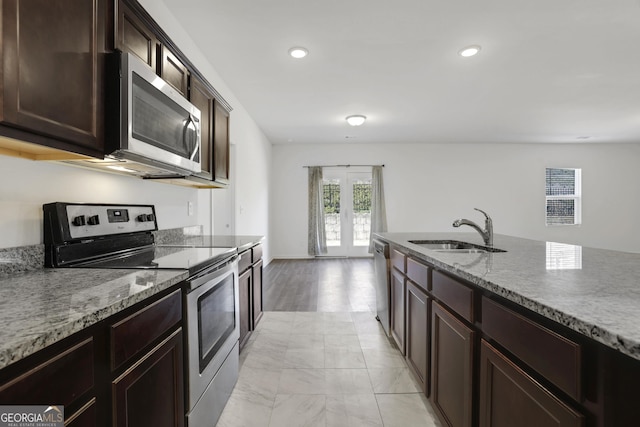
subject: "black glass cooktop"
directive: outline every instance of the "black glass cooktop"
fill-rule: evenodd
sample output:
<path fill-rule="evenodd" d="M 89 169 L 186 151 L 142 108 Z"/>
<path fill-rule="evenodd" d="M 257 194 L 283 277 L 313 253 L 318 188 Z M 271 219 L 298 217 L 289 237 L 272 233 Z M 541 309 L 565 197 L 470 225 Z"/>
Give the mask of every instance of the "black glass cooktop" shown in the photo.
<path fill-rule="evenodd" d="M 188 270 L 192 273 L 217 264 L 224 261 L 236 253 L 235 248 L 188 248 L 166 247 L 152 247 L 118 256 L 112 256 L 102 259 L 75 264 L 74 267 L 93 268 L 105 268 L 146 269 L 175 269 Z"/>

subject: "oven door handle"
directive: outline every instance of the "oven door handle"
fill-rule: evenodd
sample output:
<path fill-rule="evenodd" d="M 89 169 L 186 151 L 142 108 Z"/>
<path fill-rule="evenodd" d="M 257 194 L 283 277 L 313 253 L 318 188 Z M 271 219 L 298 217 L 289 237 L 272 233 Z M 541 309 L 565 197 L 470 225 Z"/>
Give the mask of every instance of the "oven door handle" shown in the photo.
<path fill-rule="evenodd" d="M 193 276 L 187 280 L 187 292 L 190 292 L 202 285 L 222 275 L 226 274 L 229 270 L 233 268 L 233 264 L 237 262 L 238 256 L 235 254 L 220 263 Z"/>

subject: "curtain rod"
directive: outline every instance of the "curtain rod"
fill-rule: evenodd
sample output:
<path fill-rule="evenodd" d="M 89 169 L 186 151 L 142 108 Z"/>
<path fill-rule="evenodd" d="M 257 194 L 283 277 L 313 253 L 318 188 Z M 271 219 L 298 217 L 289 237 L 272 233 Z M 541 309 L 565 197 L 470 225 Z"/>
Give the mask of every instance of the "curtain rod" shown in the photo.
<path fill-rule="evenodd" d="M 345 168 L 354 167 L 368 167 L 379 166 L 383 167 L 385 166 L 384 164 L 380 165 L 356 165 L 346 164 L 344 165 L 327 165 L 311 166 L 307 165 L 303 166 L 303 168 L 316 167 L 347 167 Z"/>

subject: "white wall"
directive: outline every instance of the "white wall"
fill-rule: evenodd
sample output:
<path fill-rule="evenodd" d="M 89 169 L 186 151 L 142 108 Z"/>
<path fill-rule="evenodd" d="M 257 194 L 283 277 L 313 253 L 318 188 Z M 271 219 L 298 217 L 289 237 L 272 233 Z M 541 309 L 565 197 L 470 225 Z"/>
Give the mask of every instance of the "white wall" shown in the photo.
<path fill-rule="evenodd" d="M 151 204 L 155 205 L 158 219 L 158 228 L 163 229 L 202 224 L 210 228 L 209 210 L 200 208 L 206 195 L 198 190 L 181 187 L 129 177 L 87 170 L 65 165 L 0 156 L 0 247 L 5 248 L 43 243 L 43 222 L 42 205 L 51 202 L 76 202 L 124 204 L 128 203 Z M 192 202 L 197 208 L 192 216 L 188 216 L 187 203 Z"/>
<path fill-rule="evenodd" d="M 272 253 L 275 258 L 307 257 L 307 170 L 303 165 L 358 164 L 385 164 L 384 179 L 389 231 L 473 231 L 453 229 L 451 225 L 454 219 L 464 217 L 482 224 L 483 217 L 472 208 L 477 207 L 488 212 L 494 220 L 494 232 L 532 239 L 557 241 L 601 248 L 640 252 L 640 239 L 636 230 L 640 204 L 640 144 L 616 145 L 484 144 L 480 145 L 466 144 L 338 144 L 334 145 L 277 145 L 273 147 L 272 216 Z M 545 227 L 545 167 L 582 167 L 583 191 L 583 223 L 578 227 Z"/>
<path fill-rule="evenodd" d="M 232 162 L 233 190 L 223 189 L 193 189 L 81 169 L 59 164 L 45 163 L 0 156 L 0 248 L 28 245 L 42 243 L 42 204 L 55 201 L 72 202 L 139 203 L 156 205 L 160 229 L 203 224 L 205 233 L 212 233 L 216 211 L 223 222 L 228 223 L 230 218 L 224 218 L 226 207 L 216 206 L 215 203 L 229 203 L 230 216 L 237 215 L 232 221 L 232 234 L 265 235 L 264 259 L 267 264 L 270 259 L 269 240 L 269 183 L 271 160 L 271 144 L 203 55 L 163 3 L 156 0 L 140 0 L 142 5 L 233 108 L 230 121 L 230 141 L 234 144 Z M 187 204 L 190 200 L 194 205 L 194 215 L 187 216 Z M 222 197 L 215 192 L 235 191 L 231 197 Z"/>

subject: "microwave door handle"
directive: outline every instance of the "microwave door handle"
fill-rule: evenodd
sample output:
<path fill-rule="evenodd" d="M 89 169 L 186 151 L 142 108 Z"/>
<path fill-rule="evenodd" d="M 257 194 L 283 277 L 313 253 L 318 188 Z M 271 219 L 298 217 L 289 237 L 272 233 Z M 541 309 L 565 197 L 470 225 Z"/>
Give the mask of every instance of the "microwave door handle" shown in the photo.
<path fill-rule="evenodd" d="M 198 152 L 199 152 L 200 146 L 198 142 L 200 139 L 200 127 L 198 124 L 199 120 L 196 118 L 192 116 L 192 120 L 194 124 L 195 130 L 195 138 L 193 150 L 190 159 L 193 160 Z"/>
<path fill-rule="evenodd" d="M 189 113 L 189 116 L 185 122 L 183 129 L 183 144 L 188 153 L 190 153 L 190 161 L 194 159 L 199 150 L 199 147 L 197 143 L 199 132 L 199 128 L 195 123 L 199 120 Z M 193 123 L 196 134 L 195 142 L 189 148 L 187 135 L 189 127 Z"/>

